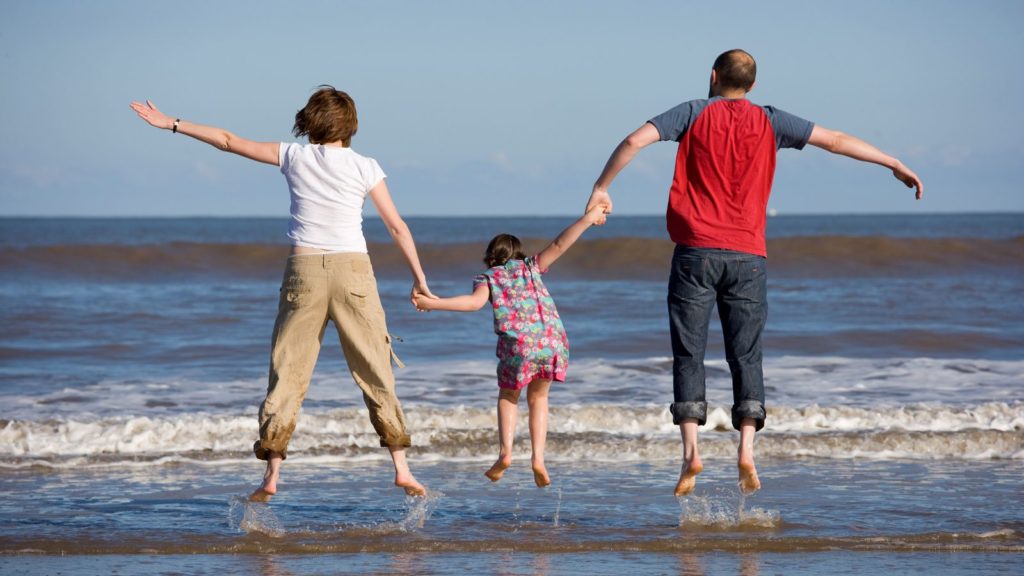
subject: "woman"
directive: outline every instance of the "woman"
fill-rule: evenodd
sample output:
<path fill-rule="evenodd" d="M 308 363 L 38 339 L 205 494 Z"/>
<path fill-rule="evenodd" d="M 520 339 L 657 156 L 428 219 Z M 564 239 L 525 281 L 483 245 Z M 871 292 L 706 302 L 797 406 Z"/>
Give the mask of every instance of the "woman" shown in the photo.
<path fill-rule="evenodd" d="M 362 229 L 362 206 L 368 195 L 408 265 L 413 277 L 412 299 L 421 294 L 431 297 L 409 228 L 398 214 L 377 161 L 354 152 L 349 146 L 358 126 L 355 104 L 350 96 L 329 86 L 321 86 L 295 116 L 294 135 L 308 137 L 309 144 L 250 141 L 222 129 L 189 122 L 163 114 L 151 102 L 130 104 L 132 109 L 150 125 L 184 135 L 253 160 L 279 166 L 288 183 L 291 199 L 291 218 L 288 235 L 292 244 L 280 293 L 279 308 L 273 334 L 268 391 L 259 413 L 260 437 L 254 446 L 255 455 L 268 462 L 262 483 L 249 498 L 266 502 L 276 493 L 280 469 L 301 403 L 307 390 L 328 318 L 335 324 L 350 371 L 362 390 L 372 425 L 392 457 L 396 484 L 410 495 L 425 495 L 425 489 L 409 471 L 404 449 L 412 444 L 396 394 L 390 360 L 394 357 Z"/>

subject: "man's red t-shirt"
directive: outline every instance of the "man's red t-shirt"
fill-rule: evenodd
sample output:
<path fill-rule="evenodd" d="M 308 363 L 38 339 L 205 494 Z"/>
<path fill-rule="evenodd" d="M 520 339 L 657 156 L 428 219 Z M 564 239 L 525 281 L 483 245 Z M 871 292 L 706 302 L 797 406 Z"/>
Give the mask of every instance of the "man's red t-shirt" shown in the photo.
<path fill-rule="evenodd" d="M 758 106 L 745 99 L 716 98 L 686 102 L 650 120 L 659 131 L 662 140 L 677 140 L 679 144 L 667 212 L 667 227 L 673 242 L 684 246 L 726 249 L 763 256 L 767 256 L 765 239 L 766 211 L 774 175 L 777 149 L 786 147 L 801 149 L 805 146 L 813 128 L 812 123 L 774 108 Z"/>

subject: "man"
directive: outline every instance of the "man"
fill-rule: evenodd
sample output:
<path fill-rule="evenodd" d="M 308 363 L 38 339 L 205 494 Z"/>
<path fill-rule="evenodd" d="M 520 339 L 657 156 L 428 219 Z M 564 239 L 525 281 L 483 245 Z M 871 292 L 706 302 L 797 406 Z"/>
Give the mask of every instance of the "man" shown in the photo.
<path fill-rule="evenodd" d="M 717 303 L 733 385 L 732 422 L 741 433 L 738 453 L 739 487 L 746 494 L 761 488 L 754 462 L 753 441 L 755 432 L 763 427 L 765 416 L 760 337 L 767 315 L 765 226 L 767 206 L 778 148 L 802 148 L 809 143 L 827 151 L 887 167 L 908 187 L 914 187 L 919 200 L 924 189 L 917 175 L 898 160 L 860 139 L 816 125 L 772 107 L 755 105 L 746 99 L 755 82 L 756 64 L 752 56 L 743 50 L 729 50 L 716 59 L 711 73 L 709 99 L 687 101 L 652 119 L 624 139 L 613 152 L 593 188 L 587 207 L 605 203 L 609 214 L 613 205 L 608 190 L 613 180 L 641 149 L 659 140 L 679 142 L 667 213 L 667 229 L 676 246 L 673 256 L 668 299 L 673 357 L 674 404 L 670 405 L 674 423 L 680 425 L 683 447 L 683 464 L 675 492 L 678 497 L 693 492 L 697 476 L 703 469 L 698 449 L 697 427 L 706 421 L 704 354 L 711 309 Z"/>

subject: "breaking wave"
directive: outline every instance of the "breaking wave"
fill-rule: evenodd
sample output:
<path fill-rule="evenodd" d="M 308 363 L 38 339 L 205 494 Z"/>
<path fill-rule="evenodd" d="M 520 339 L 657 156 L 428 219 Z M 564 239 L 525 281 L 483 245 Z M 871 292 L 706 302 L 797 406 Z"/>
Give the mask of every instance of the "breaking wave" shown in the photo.
<path fill-rule="evenodd" d="M 781 273 L 812 276 L 857 275 L 895 275 L 963 272 L 970 269 L 1003 267 L 1020 270 L 1024 264 L 1024 235 L 1009 239 L 956 238 L 899 238 L 883 236 L 817 236 L 780 238 L 768 241 L 771 270 Z M 0 270 L 9 274 L 21 272 L 102 279 L 135 279 L 166 278 L 167 274 L 190 276 L 227 276 L 249 278 L 276 278 L 289 249 L 281 244 L 232 244 L 175 242 L 164 244 L 134 245 L 59 245 L 0 248 Z M 673 244 L 668 240 L 634 237 L 581 240 L 578 247 L 565 255 L 559 264 L 559 273 L 582 278 L 625 279 L 664 279 Z M 475 243 L 440 244 L 422 243 L 417 246 L 424 264 L 433 272 L 466 274 L 479 270 L 483 247 Z M 371 244 L 369 249 L 379 275 L 402 275 L 407 271 L 398 249 L 389 244 Z M 547 240 L 525 239 L 527 251 L 540 250 Z"/>
<path fill-rule="evenodd" d="M 1024 404 L 992 402 L 964 408 L 921 405 L 872 410 L 844 407 L 769 408 L 769 427 L 757 438 L 760 458 L 890 459 L 1024 459 Z M 194 414 L 162 417 L 120 417 L 92 420 L 6 421 L 0 429 L 0 468 L 94 466 L 155 466 L 182 461 L 205 462 L 248 459 L 256 431 L 255 418 L 243 415 Z M 564 461 L 640 461 L 671 460 L 678 457 L 678 431 L 664 407 L 587 404 L 551 408 L 548 457 Z M 496 425 L 492 408 L 452 407 L 419 407 L 406 412 L 419 460 L 474 460 L 492 457 Z M 290 456 L 307 460 L 360 461 L 386 458 L 362 408 L 347 408 L 302 414 L 292 440 Z M 715 407 L 709 414 L 701 451 L 710 457 L 727 457 L 735 451 L 735 438 L 726 409 Z"/>

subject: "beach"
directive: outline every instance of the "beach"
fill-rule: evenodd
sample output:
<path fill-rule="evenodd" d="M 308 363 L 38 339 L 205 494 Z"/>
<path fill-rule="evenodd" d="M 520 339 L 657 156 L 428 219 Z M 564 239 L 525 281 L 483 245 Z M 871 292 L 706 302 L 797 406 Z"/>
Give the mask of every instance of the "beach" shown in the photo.
<path fill-rule="evenodd" d="M 285 254 L 286 219 L 0 219 L 0 292 L 3 296 L 0 377 L 0 571 L 5 573 L 446 574 L 853 574 L 874 572 L 1005 574 L 1020 570 L 1024 540 L 1024 214 L 781 216 L 768 219 L 769 318 L 764 337 L 768 421 L 756 444 L 762 490 L 744 498 L 736 488 L 736 432 L 730 426 L 731 387 L 717 319 L 712 317 L 707 360 L 710 413 L 700 441 L 705 468 L 694 494 L 677 500 L 672 494 L 681 461 L 679 431 L 671 422 L 671 361 L 665 300 L 670 246 L 662 217 L 624 216 L 589 232 L 545 277 L 572 343 L 568 379 L 552 387 L 548 460 L 553 486 L 537 490 L 532 481 L 523 401 L 514 465 L 499 484 L 482 476 L 496 455 L 494 344 L 490 314 L 417 313 L 408 303 L 409 277 L 379 221 L 367 219 L 366 233 L 396 352 L 408 366 L 395 374 L 414 445 L 408 452 L 413 472 L 430 490 L 426 498 L 409 498 L 391 485 L 390 467 L 330 329 L 282 473 L 281 493 L 268 505 L 245 501 L 264 469 L 251 453 L 257 410 L 266 388 L 269 343 Z M 409 218 L 432 290 L 442 297 L 469 292 L 488 238 L 501 231 L 521 235 L 530 251 L 541 249 L 571 218 Z"/>

